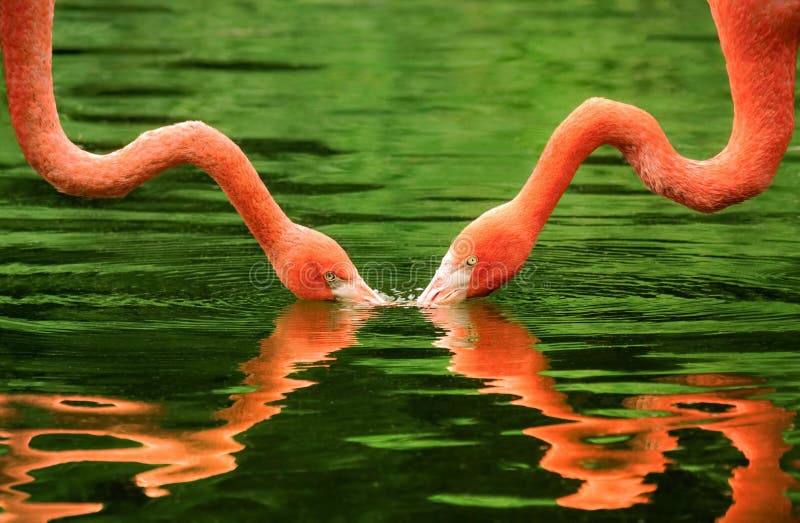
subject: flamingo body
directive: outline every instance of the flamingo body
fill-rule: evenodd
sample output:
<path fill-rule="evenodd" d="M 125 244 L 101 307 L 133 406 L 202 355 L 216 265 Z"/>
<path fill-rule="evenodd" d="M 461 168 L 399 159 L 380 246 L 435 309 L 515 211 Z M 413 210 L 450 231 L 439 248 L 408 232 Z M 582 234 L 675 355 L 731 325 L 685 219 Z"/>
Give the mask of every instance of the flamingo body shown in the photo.
<path fill-rule="evenodd" d="M 1 0 L 0 5 L 0 31 L 11 121 L 25 157 L 32 167 L 60 192 L 76 196 L 121 197 L 162 172 L 178 165 L 192 164 L 207 172 L 221 187 L 267 255 L 283 283 L 299 298 L 315 300 L 339 299 L 380 304 L 382 299 L 364 283 L 344 250 L 333 240 L 322 234 L 292 222 L 274 200 L 253 166 L 238 146 L 225 135 L 203 122 L 189 121 L 145 132 L 127 146 L 106 155 L 97 155 L 84 151 L 69 140 L 60 124 L 53 91 L 52 68 L 52 28 L 55 0 Z"/>
<path fill-rule="evenodd" d="M 677 153 L 653 116 L 634 106 L 601 98 L 590 98 L 572 112 L 554 131 L 526 184 L 513 200 L 481 215 L 456 238 L 433 279 L 418 300 L 424 305 L 447 303 L 488 294 L 508 281 L 519 271 L 534 245 L 538 236 L 580 165 L 594 150 L 603 145 L 616 146 L 651 191 L 697 211 L 714 212 L 753 197 L 769 187 L 790 141 L 794 128 L 794 94 L 797 51 L 800 38 L 800 0 L 709 0 L 729 75 L 734 112 L 733 128 L 728 144 L 718 155 L 706 160 L 688 159 Z M 476 257 L 478 262 L 468 268 L 464 263 L 468 257 Z"/>

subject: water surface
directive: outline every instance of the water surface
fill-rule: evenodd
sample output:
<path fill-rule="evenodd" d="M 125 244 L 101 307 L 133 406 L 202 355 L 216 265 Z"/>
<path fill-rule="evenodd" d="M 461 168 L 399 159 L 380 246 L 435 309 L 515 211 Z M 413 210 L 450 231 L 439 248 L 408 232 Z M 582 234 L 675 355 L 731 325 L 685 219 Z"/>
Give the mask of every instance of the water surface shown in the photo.
<path fill-rule="evenodd" d="M 800 365 L 795 354 L 800 324 L 800 267 L 798 256 L 800 149 L 795 139 L 770 191 L 714 216 L 700 215 L 649 193 L 614 149 L 601 149 L 583 166 L 544 230 L 522 276 L 488 300 L 450 309 L 351 309 L 333 304 L 298 303 L 276 281 L 256 243 L 212 180 L 193 168 L 174 169 L 118 201 L 61 196 L 24 164 L 4 108 L 0 113 L 0 468 L 0 521 L 42 521 L 77 515 L 76 521 L 394 521 L 398 520 L 693 521 L 785 521 L 796 517 L 800 455 L 794 420 L 800 401 Z M 70 137 L 92 152 L 111 151 L 151 127 L 190 118 L 204 120 L 238 140 L 287 214 L 338 239 L 372 285 L 389 294 L 414 295 L 426 283 L 453 236 L 473 217 L 516 194 L 554 127 L 586 97 L 605 96 L 638 105 L 655 114 L 681 154 L 698 158 L 714 155 L 726 142 L 732 116 L 725 69 L 705 3 L 684 1 L 378 2 L 325 1 L 191 2 L 60 0 L 56 9 L 54 75 L 62 121 Z"/>

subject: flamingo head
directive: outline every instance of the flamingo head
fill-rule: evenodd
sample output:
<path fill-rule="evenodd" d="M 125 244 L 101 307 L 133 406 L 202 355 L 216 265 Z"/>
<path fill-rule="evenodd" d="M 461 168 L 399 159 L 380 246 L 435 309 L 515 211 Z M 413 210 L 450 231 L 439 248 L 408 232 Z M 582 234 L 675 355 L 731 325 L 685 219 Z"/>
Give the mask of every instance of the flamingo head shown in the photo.
<path fill-rule="evenodd" d="M 466 227 L 454 240 L 430 283 L 420 296 L 417 302 L 423 306 L 449 304 L 456 303 L 468 298 L 486 296 L 513 278 L 524 264 L 535 242 L 535 235 L 521 218 L 515 206 L 507 203 L 486 212 Z"/>
<path fill-rule="evenodd" d="M 366 284 L 342 247 L 331 238 L 315 230 L 298 225 L 283 234 L 268 251 L 268 255 L 282 283 L 300 299 L 307 300 L 333 300 L 374 305 L 382 304 L 386 301 Z"/>

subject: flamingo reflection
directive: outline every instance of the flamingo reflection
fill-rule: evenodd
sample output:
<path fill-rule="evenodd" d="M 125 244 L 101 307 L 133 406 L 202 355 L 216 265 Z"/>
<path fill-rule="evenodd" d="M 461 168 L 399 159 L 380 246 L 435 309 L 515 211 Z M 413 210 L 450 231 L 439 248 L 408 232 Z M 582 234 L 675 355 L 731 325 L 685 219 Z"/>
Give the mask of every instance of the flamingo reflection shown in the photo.
<path fill-rule="evenodd" d="M 757 380 L 747 377 L 709 374 L 672 376 L 662 380 L 709 390 L 695 393 L 633 396 L 623 401 L 623 407 L 631 411 L 630 417 L 614 418 L 579 414 L 569 406 L 566 396 L 556 390 L 554 379 L 540 373 L 548 368 L 547 357 L 534 349 L 537 339 L 521 325 L 507 319 L 496 309 L 485 303 L 471 303 L 463 307 L 430 309 L 424 314 L 445 333 L 436 344 L 453 352 L 450 370 L 468 377 L 486 380 L 482 393 L 512 395 L 518 397 L 512 403 L 541 411 L 545 417 L 561 419 L 568 422 L 526 429 L 525 434 L 546 442 L 551 446 L 539 464 L 543 469 L 583 482 L 577 492 L 557 499 L 559 505 L 583 510 L 620 509 L 649 501 L 648 495 L 656 490 L 656 485 L 646 482 L 646 475 L 664 472 L 670 461 L 664 454 L 679 447 L 676 430 L 697 429 L 721 432 L 745 456 L 748 465 L 734 469 L 729 482 L 732 488 L 733 503 L 720 521 L 731 523 L 754 521 L 793 521 L 790 501 L 784 494 L 789 489 L 798 487 L 792 477 L 781 470 L 779 460 L 789 448 L 781 434 L 790 427 L 795 413 L 784 410 L 765 399 L 754 399 L 771 391 L 757 386 Z"/>
<path fill-rule="evenodd" d="M 347 309 L 320 302 L 295 302 L 276 319 L 274 332 L 261 342 L 260 354 L 240 367 L 246 375 L 244 384 L 256 390 L 230 396 L 233 405 L 216 413 L 215 418 L 223 422 L 220 426 L 201 430 L 166 429 L 161 427 L 165 413 L 163 408 L 156 404 L 100 397 L 71 395 L 0 395 L 0 425 L 4 427 L 21 426 L 26 428 L 0 429 L 0 442 L 7 450 L 0 460 L 0 522 L 44 522 L 59 518 L 89 514 L 102 510 L 102 503 L 34 503 L 29 501 L 29 495 L 15 488 L 34 481 L 30 473 L 57 465 L 80 462 L 132 462 L 158 466 L 135 476 L 135 482 L 150 498 L 169 494 L 164 485 L 191 482 L 225 473 L 236 468 L 235 453 L 245 447 L 234 438 L 258 423 L 269 419 L 281 411 L 281 406 L 272 404 L 295 390 L 312 385 L 313 382 L 289 377 L 299 364 L 331 360 L 331 353 L 356 344 L 356 332 L 372 312 L 365 309 Z M 36 446 L 36 437 L 55 435 L 111 437 L 133 445 L 125 448 L 82 450 L 42 450 Z M 48 425 L 55 428 L 27 428 L 24 414 L 37 411 L 49 414 Z"/>

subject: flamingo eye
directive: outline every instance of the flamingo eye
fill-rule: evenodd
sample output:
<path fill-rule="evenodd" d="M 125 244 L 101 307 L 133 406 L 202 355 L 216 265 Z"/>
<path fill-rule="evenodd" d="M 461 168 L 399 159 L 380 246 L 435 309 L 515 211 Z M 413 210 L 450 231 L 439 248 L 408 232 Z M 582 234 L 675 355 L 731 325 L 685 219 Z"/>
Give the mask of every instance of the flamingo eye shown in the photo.
<path fill-rule="evenodd" d="M 327 282 L 332 282 L 334 281 L 338 278 L 334 272 L 330 271 L 325 273 L 324 277 Z"/>
<path fill-rule="evenodd" d="M 472 255 L 468 257 L 467 257 L 465 261 L 465 264 L 469 267 L 473 267 L 478 263 L 478 259 L 476 256 Z"/>

